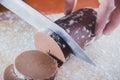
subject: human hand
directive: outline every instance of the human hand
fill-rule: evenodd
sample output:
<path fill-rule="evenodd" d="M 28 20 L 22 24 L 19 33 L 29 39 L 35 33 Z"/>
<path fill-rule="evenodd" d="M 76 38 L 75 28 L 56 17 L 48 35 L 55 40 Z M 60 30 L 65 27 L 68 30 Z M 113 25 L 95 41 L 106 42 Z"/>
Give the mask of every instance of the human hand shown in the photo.
<path fill-rule="evenodd" d="M 96 24 L 95 32 L 96 36 L 100 36 L 104 34 L 107 35 L 111 33 L 117 28 L 120 23 L 119 24 L 120 20 L 120 0 L 99 0 L 100 5 L 99 5 L 97 17 Z M 66 0 L 66 4 L 65 13 L 67 14 L 71 13 L 74 8 L 76 4 L 77 0 Z"/>
<path fill-rule="evenodd" d="M 98 11 L 97 17 L 96 26 L 95 32 L 96 36 L 101 36 L 102 34 L 109 35 L 110 34 L 117 28 L 120 23 L 120 0 L 99 0 L 100 5 Z"/>
<path fill-rule="evenodd" d="M 67 15 L 71 13 L 74 9 L 76 6 L 77 0 L 65 0 L 65 5 L 66 3 L 65 8 L 65 15 Z"/>

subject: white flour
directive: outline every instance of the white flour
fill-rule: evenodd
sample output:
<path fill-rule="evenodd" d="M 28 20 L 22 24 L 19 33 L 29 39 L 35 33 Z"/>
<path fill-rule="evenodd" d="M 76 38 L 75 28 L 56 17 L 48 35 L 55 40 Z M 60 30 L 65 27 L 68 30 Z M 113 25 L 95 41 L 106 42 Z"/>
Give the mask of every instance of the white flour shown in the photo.
<path fill-rule="evenodd" d="M 85 50 L 87 54 L 96 64 L 96 66 L 93 66 L 73 56 L 61 67 L 57 74 L 56 79 L 57 80 L 120 80 L 120 26 L 112 35 L 108 36 L 104 36 L 97 41 L 93 43 L 85 49 Z M 15 56 L 19 54 L 20 52 L 24 50 L 35 49 L 34 47 L 33 40 L 34 33 L 36 32 L 36 29 L 26 23 L 18 18 L 13 18 L 13 16 L 10 16 L 10 13 L 8 13 L 9 17 L 12 17 L 12 19 L 0 21 L 0 76 L 4 75 L 3 74 L 4 68 L 8 65 L 13 62 Z M 53 15 L 47 16 L 53 20 L 55 20 L 64 15 L 62 14 L 58 14 L 60 15 Z M 1 80 L 2 80 L 1 76 L 0 79 Z"/>

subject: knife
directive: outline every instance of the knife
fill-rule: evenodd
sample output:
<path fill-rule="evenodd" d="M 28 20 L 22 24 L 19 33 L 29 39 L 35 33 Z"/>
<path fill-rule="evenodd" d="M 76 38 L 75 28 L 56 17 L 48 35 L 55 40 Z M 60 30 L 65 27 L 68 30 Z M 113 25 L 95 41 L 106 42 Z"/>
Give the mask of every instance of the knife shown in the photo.
<path fill-rule="evenodd" d="M 85 61 L 93 65 L 95 65 L 93 61 L 88 57 L 82 49 L 72 38 L 68 33 L 63 30 L 65 29 L 63 29 L 49 19 L 45 16 L 39 12 L 34 9 L 23 1 L 21 0 L 0 0 L 0 4 L 2 4 L 2 5 L 10 10 L 22 19 L 34 27 L 39 30 L 42 28 L 45 28 L 51 30 L 53 32 L 54 32 L 62 38 L 64 39 L 62 40 L 65 40 L 68 45 L 69 45 L 73 52 L 73 56 L 74 55 L 79 58 L 80 58 Z"/>

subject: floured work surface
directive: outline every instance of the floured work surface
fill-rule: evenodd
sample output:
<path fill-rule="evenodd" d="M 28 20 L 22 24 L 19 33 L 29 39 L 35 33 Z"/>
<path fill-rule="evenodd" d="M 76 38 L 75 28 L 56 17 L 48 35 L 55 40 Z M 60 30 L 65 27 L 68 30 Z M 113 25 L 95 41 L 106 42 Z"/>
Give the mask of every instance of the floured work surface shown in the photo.
<path fill-rule="evenodd" d="M 85 49 L 85 50 L 89 57 L 93 58 L 92 59 L 96 64 L 96 66 L 93 66 L 73 56 L 71 56 L 69 60 L 65 62 L 63 66 L 61 67 L 56 76 L 55 80 L 120 80 L 120 48 L 119 50 L 120 42 L 120 37 L 119 32 L 120 34 L 120 28 L 118 28 L 112 35 L 108 36 L 104 36 L 97 41 L 93 43 Z M 25 50 L 35 49 L 34 46 L 33 42 L 33 38 L 34 34 L 37 30 L 12 14 L 8 12 L 7 15 L 6 13 L 4 14 L 8 17 L 7 18 L 3 18 L 3 20 L 0 20 L 0 76 L 4 75 L 3 74 L 3 72 L 5 68 L 8 64 L 12 63 L 16 55 Z M 63 16 L 63 14 L 59 14 L 61 15 L 49 15 L 49 17 L 53 20 L 57 19 L 61 16 Z M 1 76 L 0 79 L 1 80 L 2 80 Z M 0 15 L 4 15 L 2 14 L 0 14 Z M 9 18 L 11 19 L 8 19 Z"/>

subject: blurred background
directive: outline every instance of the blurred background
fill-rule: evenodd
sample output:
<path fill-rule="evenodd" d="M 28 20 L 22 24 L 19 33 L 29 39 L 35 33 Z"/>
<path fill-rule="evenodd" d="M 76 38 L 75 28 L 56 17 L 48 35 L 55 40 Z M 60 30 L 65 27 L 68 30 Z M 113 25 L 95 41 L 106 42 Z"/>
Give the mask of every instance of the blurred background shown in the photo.
<path fill-rule="evenodd" d="M 23 0 L 37 10 L 42 12 L 43 13 L 48 14 L 55 13 L 59 13 L 64 11 L 65 1 L 66 0 Z M 84 7 L 90 7 L 97 8 L 98 6 L 98 0 L 78 0 L 78 1 L 77 5 L 76 10 Z M 8 9 L 6 9 L 2 6 L 0 4 L 0 11 L 5 11 Z"/>

